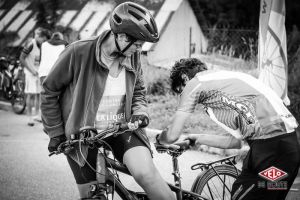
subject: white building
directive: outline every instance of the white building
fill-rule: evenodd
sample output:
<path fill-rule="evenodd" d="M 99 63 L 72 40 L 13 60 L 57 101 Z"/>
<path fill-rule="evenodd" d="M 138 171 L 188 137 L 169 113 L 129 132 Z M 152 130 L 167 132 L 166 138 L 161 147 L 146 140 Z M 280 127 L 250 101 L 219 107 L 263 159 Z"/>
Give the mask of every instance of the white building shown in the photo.
<path fill-rule="evenodd" d="M 207 41 L 202 32 L 192 8 L 187 0 L 156 0 L 157 4 L 152 8 L 148 8 L 155 18 L 158 28 L 160 36 L 159 42 L 155 44 L 147 43 L 143 44 L 143 51 L 147 53 L 148 60 L 151 64 L 164 67 L 169 67 L 174 61 L 184 57 L 188 57 L 192 54 L 199 54 L 206 51 L 207 47 Z M 109 17 L 111 12 L 115 5 L 110 1 L 93 0 L 85 1 L 80 1 L 64 0 L 63 8 L 57 24 L 65 27 L 69 27 L 77 31 L 82 39 L 99 34 L 104 30 L 109 29 Z M 23 0 L 10 0 L 0 4 L 0 32 L 17 32 L 19 37 L 18 39 L 10 44 L 12 46 L 21 46 L 31 36 L 36 24 L 35 15 L 36 17 L 36 8 L 31 4 L 35 1 Z M 140 2 L 145 3 L 145 1 Z"/>

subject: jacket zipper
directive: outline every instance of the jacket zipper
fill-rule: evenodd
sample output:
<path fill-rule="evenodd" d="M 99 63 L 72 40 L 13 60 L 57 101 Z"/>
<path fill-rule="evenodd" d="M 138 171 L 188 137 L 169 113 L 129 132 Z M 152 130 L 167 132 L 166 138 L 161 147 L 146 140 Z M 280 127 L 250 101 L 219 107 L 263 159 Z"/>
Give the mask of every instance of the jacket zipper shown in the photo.
<path fill-rule="evenodd" d="M 96 73 L 94 71 L 93 75 L 94 74 L 92 81 L 93 81 L 92 84 L 92 86 L 90 90 L 88 98 L 88 102 L 86 108 L 84 116 L 84 125 L 85 127 L 87 122 L 87 118 L 88 108 L 90 103 L 92 92 L 94 86 Z"/>

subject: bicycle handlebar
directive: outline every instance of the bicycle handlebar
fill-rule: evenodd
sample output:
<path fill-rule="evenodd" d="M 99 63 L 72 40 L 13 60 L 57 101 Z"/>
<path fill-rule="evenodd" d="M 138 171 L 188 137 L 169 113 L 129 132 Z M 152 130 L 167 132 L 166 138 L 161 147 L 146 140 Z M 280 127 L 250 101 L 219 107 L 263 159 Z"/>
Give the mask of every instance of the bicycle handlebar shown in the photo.
<path fill-rule="evenodd" d="M 66 152 L 71 150 L 73 145 L 81 142 L 85 144 L 89 144 L 100 143 L 100 140 L 106 138 L 119 135 L 129 129 L 128 124 L 129 123 L 114 123 L 112 126 L 105 130 L 98 132 L 97 129 L 91 126 L 86 126 L 79 129 L 79 134 L 77 135 L 81 135 L 84 137 L 77 139 L 75 139 L 75 134 L 71 135 L 71 139 L 64 142 L 59 145 L 56 151 L 50 153 L 49 156 L 51 156 L 55 154 L 57 155 L 61 153 L 66 153 Z"/>

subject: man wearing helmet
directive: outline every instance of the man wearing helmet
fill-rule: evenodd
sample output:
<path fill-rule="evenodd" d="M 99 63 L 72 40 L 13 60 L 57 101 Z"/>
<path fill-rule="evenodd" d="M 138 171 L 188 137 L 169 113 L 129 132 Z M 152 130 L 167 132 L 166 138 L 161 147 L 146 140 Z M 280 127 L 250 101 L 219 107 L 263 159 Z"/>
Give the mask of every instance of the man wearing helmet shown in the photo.
<path fill-rule="evenodd" d="M 70 138 L 71 134 L 78 134 L 80 128 L 84 126 L 92 126 L 100 130 L 104 130 L 113 122 L 131 122 L 136 130 L 123 133 L 108 142 L 112 148 L 117 159 L 125 164 L 134 178 L 145 191 L 150 199 L 160 200 L 171 200 L 175 198 L 170 189 L 160 175 L 154 165 L 151 157 L 150 144 L 143 128 L 148 125 L 149 119 L 146 111 L 145 88 L 143 80 L 139 54 L 143 42 L 157 42 L 159 38 L 155 22 L 149 11 L 143 7 L 131 2 L 125 2 L 116 7 L 112 13 L 110 20 L 111 30 L 105 31 L 98 37 L 78 41 L 69 45 L 63 52 L 49 74 L 43 82 L 42 101 L 41 109 L 44 129 L 51 139 L 47 149 L 51 152 L 55 151 L 60 143 Z M 91 193 L 90 187 L 97 184 L 96 174 L 90 166 L 96 167 L 97 148 L 89 149 L 84 145 L 81 149 L 75 148 L 67 155 L 67 159 L 73 172 L 78 186 L 81 199 L 104 199 L 103 195 L 96 197 Z"/>

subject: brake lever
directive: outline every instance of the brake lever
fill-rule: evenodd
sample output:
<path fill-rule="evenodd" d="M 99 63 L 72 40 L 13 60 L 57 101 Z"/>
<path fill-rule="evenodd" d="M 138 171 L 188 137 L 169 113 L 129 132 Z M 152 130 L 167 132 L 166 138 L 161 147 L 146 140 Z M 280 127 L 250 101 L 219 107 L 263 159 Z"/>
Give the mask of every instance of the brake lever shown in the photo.
<path fill-rule="evenodd" d="M 48 156 L 50 157 L 55 154 L 57 154 L 57 151 L 54 151 L 50 153 L 49 154 Z"/>

